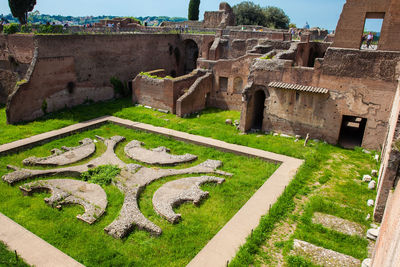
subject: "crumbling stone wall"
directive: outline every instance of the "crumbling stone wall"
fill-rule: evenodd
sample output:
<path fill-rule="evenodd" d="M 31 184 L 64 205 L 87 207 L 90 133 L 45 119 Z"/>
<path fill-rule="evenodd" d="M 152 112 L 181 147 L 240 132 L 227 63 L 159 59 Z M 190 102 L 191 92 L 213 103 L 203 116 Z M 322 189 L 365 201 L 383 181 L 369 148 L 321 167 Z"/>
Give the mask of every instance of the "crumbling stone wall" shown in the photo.
<path fill-rule="evenodd" d="M 83 103 L 87 101 L 96 101 L 109 99 L 114 96 L 112 87 L 109 80 L 113 75 L 122 81 L 128 81 L 132 79 L 141 71 L 146 71 L 151 69 L 164 68 L 168 74 L 174 71 L 178 75 L 183 72 L 184 55 L 182 42 L 178 35 L 164 34 L 128 34 L 122 35 L 38 35 L 33 37 L 37 48 L 37 58 L 31 62 L 29 79 L 25 83 L 18 87 L 9 100 L 7 107 L 7 118 L 10 123 L 34 119 L 41 116 L 46 112 L 54 111 L 58 109 Z"/>
<path fill-rule="evenodd" d="M 371 265 L 373 267 L 392 266 L 396 266 L 400 261 L 400 219 L 400 187 L 397 187 L 392 193 L 391 191 L 387 204 L 383 220 L 380 229 L 378 238 L 376 243 Z"/>
<path fill-rule="evenodd" d="M 152 78 L 145 75 L 139 75 L 133 80 L 132 85 L 133 91 L 132 98 L 134 103 L 138 103 L 160 109 L 166 110 L 174 114 L 176 113 L 176 103 L 179 97 L 186 93 L 192 85 L 197 79 L 199 77 L 204 74 L 201 70 L 196 70 L 189 74 L 172 79 L 168 78 L 163 79 L 161 78 Z M 149 73 L 155 76 L 155 73 L 151 72 Z"/>
<path fill-rule="evenodd" d="M 207 73 L 197 79 L 185 94 L 182 95 L 177 101 L 177 105 L 176 112 L 177 116 L 183 117 L 188 115 L 202 110 L 206 107 L 210 92 L 212 88 L 213 76 L 211 73 Z"/>
<path fill-rule="evenodd" d="M 219 7 L 219 11 L 206 11 L 204 14 L 204 19 L 203 26 L 206 28 L 224 28 L 227 26 L 233 26 L 235 23 L 235 19 L 232 8 L 231 8 L 229 4 L 225 2 L 221 2 Z"/>
<path fill-rule="evenodd" d="M 242 106 L 241 129 L 245 131 L 252 129 L 253 109 L 251 99 L 257 86 L 263 86 L 271 92 L 272 98 L 264 104 L 268 106 L 265 110 L 263 126 L 262 130 L 304 135 L 310 133 L 311 137 L 323 139 L 331 143 L 336 144 L 338 140 L 343 115 L 355 116 L 368 119 L 363 140 L 362 146 L 368 148 L 379 149 L 384 140 L 392 102 L 397 86 L 395 76 L 396 62 L 399 58 L 400 54 L 395 52 L 380 52 L 372 53 L 356 50 L 335 49 L 331 48 L 327 50 L 324 60 L 317 60 L 314 68 L 293 66 L 294 60 L 280 60 L 279 57 L 270 60 L 256 59 L 252 65 L 248 83 L 253 85 L 243 92 L 245 100 Z M 302 100 L 307 98 L 304 92 L 297 92 L 297 103 L 295 92 L 277 92 L 268 88 L 268 84 L 274 81 L 280 81 L 292 84 L 306 85 L 325 88 L 329 89 L 329 98 L 314 98 L 312 109 L 302 108 Z M 280 102 L 279 99 L 286 99 Z"/>
<path fill-rule="evenodd" d="M 17 82 L 23 80 L 30 63 L 32 60 L 34 52 L 33 36 L 29 35 L 4 35 L 0 34 L 0 104 L 5 104 L 7 100 L 7 97 L 11 94 L 14 89 Z"/>
<path fill-rule="evenodd" d="M 354 0 L 347 0 L 346 4 L 345 4 L 337 26 L 333 47 L 360 49 L 361 43 L 361 39 L 364 29 L 365 18 L 384 18 L 383 22 L 381 34 L 378 46 L 378 50 L 395 51 L 400 51 L 400 37 L 398 34 L 398 30 L 400 27 L 400 18 L 397 13 L 400 9 L 400 2 L 396 0 L 368 0 L 364 1 Z"/>

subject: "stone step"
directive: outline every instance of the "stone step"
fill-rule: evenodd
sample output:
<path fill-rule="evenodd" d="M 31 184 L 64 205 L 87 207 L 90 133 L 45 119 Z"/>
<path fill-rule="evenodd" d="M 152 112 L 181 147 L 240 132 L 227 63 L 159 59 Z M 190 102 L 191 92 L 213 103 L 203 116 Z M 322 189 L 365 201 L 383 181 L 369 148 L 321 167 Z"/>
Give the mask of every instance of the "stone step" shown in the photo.
<path fill-rule="evenodd" d="M 315 264 L 324 266 L 335 267 L 344 267 L 342 266 L 351 267 L 358 267 L 361 265 L 361 261 L 355 258 L 332 250 L 321 247 L 316 246 L 310 243 L 300 240 L 295 239 L 293 249 L 294 254 L 299 256 L 303 256 L 311 260 Z"/>
<path fill-rule="evenodd" d="M 351 235 L 356 235 L 360 237 L 364 237 L 365 233 L 364 227 L 361 225 L 357 223 L 347 220 L 331 215 L 323 213 L 315 212 L 313 216 L 312 221 L 314 224 L 320 224 L 325 227 L 344 234 Z"/>

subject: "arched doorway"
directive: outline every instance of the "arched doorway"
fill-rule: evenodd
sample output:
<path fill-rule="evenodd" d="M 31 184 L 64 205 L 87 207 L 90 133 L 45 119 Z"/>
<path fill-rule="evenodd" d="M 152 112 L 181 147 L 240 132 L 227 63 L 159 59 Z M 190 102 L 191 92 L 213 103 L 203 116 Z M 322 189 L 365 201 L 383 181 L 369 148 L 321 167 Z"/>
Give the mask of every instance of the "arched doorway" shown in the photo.
<path fill-rule="evenodd" d="M 196 69 L 197 65 L 197 59 L 199 54 L 199 50 L 197 45 L 196 42 L 190 39 L 184 41 L 185 52 L 184 63 L 184 74 L 187 74 Z"/>
<path fill-rule="evenodd" d="M 257 90 L 254 95 L 253 104 L 253 116 L 252 129 L 257 129 L 262 130 L 262 126 L 264 117 L 264 112 L 266 96 L 264 90 Z"/>

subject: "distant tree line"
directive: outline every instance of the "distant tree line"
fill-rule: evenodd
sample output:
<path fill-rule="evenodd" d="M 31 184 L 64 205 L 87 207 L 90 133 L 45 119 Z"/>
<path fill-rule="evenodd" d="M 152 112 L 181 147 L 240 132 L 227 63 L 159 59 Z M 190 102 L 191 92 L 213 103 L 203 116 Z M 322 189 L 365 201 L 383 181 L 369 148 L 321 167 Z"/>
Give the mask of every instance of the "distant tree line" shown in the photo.
<path fill-rule="evenodd" d="M 35 12 L 30 12 L 28 18 L 27 22 L 35 24 L 46 24 L 48 21 L 51 25 L 54 21 L 54 23 L 66 23 L 68 22 L 77 25 L 93 24 L 98 22 L 103 19 L 112 19 L 118 16 L 108 16 L 104 15 L 100 16 L 94 16 L 76 17 L 72 16 L 50 15 L 42 14 L 38 11 L 33 11 Z M 156 16 L 148 16 L 144 17 L 139 17 L 135 18 L 142 22 L 147 21 L 152 22 L 156 22 L 160 23 L 164 21 L 172 21 L 176 22 L 188 20 L 186 18 L 178 17 Z M 0 19 L 2 19 L 7 23 L 17 23 L 20 21 L 11 14 L 6 15 L 0 14 Z"/>
<path fill-rule="evenodd" d="M 277 7 L 268 6 L 266 7 L 262 7 L 250 1 L 245 1 L 233 6 L 233 10 L 236 18 L 236 25 L 258 25 L 270 28 L 283 29 L 288 29 L 289 27 L 290 20 L 283 10 Z"/>

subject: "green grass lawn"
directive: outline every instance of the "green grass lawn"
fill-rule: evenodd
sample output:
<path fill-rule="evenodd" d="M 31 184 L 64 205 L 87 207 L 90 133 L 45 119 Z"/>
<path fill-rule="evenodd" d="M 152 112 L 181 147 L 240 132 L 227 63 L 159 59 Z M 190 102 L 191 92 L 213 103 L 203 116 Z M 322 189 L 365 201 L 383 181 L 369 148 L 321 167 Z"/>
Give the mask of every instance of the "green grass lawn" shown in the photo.
<path fill-rule="evenodd" d="M 107 124 L 97 129 L 88 131 L 59 140 L 16 154 L 0 157 L 0 175 L 5 174 L 7 163 L 23 167 L 21 161 L 28 156 L 47 156 L 51 148 L 58 148 L 63 145 L 70 146 L 76 146 L 79 140 L 88 137 L 94 138 L 96 134 L 107 138 L 118 134 L 128 139 L 116 147 L 116 154 L 127 163 L 138 163 L 126 157 L 123 151 L 124 146 L 131 140 L 139 140 L 145 143 L 147 148 L 154 148 L 160 146 L 165 146 L 171 149 L 171 153 L 178 154 L 190 153 L 199 156 L 195 162 L 180 165 L 173 168 L 185 168 L 196 165 L 208 159 L 222 160 L 223 166 L 219 169 L 235 174 L 231 177 L 226 177 L 226 182 L 220 185 L 212 184 L 205 184 L 202 189 L 210 192 L 210 197 L 197 207 L 190 203 L 185 204 L 175 210 L 182 215 L 182 221 L 175 225 L 169 223 L 154 212 L 152 205 L 152 197 L 156 190 L 166 182 L 184 177 L 191 177 L 200 175 L 189 175 L 168 177 L 157 181 L 148 186 L 141 195 L 139 206 L 146 217 L 163 229 L 163 234 L 159 237 L 151 237 L 147 232 L 135 230 L 126 238 L 122 240 L 116 240 L 105 233 L 102 229 L 117 217 L 123 201 L 123 195 L 112 185 L 104 186 L 109 202 L 106 214 L 95 225 L 89 225 L 78 220 L 74 217 L 82 211 L 80 207 L 73 206 L 65 208 L 59 211 L 46 205 L 43 200 L 49 193 L 38 193 L 31 197 L 24 197 L 18 188 L 23 182 L 10 186 L 4 182 L 0 182 L 0 211 L 23 226 L 82 263 L 88 266 L 125 266 L 129 265 L 146 266 L 182 266 L 187 264 L 201 249 L 245 203 L 258 189 L 276 169 L 278 165 L 253 158 L 249 158 L 219 151 L 212 148 L 208 148 L 185 143 L 161 136 L 128 129 L 111 124 Z M 105 148 L 104 144 L 98 142 L 95 157 L 101 155 Z M 91 159 L 87 159 L 80 164 Z"/>
<path fill-rule="evenodd" d="M 30 266 L 26 264 L 23 261 L 18 255 L 16 256 L 14 252 L 9 251 L 7 247 L 1 242 L 0 243 L 0 266 L 3 267 L 11 267 L 9 266 L 16 267 L 21 267 Z"/>
<path fill-rule="evenodd" d="M 290 248 L 290 239 L 301 238 L 338 251 L 346 252 L 361 260 L 366 254 L 366 246 L 364 240 L 354 240 L 359 252 L 353 254 L 350 241 L 340 237 L 335 243 L 327 241 L 332 238 L 338 238 L 337 234 L 309 224 L 310 215 L 316 208 L 313 203 L 315 197 L 324 199 L 326 205 L 317 208 L 327 213 L 356 220 L 372 213 L 374 208 L 366 206 L 367 199 L 374 199 L 376 191 L 366 190 L 367 185 L 359 182 L 363 174 L 370 173 L 371 169 L 378 169 L 378 164 L 373 160 L 373 156 L 362 153 L 361 149 L 347 150 L 320 142 L 311 141 L 305 148 L 302 142 L 294 142 L 294 138 L 254 134 L 240 135 L 234 126 L 225 124 L 226 119 L 238 120 L 241 116 L 239 111 L 223 111 L 215 109 L 208 109 L 195 116 L 183 119 L 171 114 L 165 114 L 141 107 L 132 106 L 130 99 L 120 99 L 115 101 L 81 106 L 48 115 L 34 122 L 14 126 L 5 124 L 5 110 L 0 108 L 0 144 L 9 142 L 104 115 L 111 115 L 123 118 L 222 140 L 231 143 L 243 145 L 290 156 L 305 159 L 305 163 L 300 169 L 295 178 L 267 215 L 262 218 L 259 226 L 248 239 L 247 243 L 242 247 L 231 265 L 238 266 L 268 264 L 268 256 L 273 249 L 267 246 L 268 240 L 280 235 L 273 231 L 284 221 L 298 226 L 282 250 L 283 254 L 287 256 Z M 94 244 L 79 249 L 82 235 L 57 228 L 46 236 L 46 240 L 54 240 L 54 244 L 82 262 L 82 257 L 77 256 L 78 251 L 90 258 L 89 263 L 105 261 L 103 265 L 109 265 L 106 259 L 113 258 L 115 263 L 122 262 L 127 263 L 125 254 L 133 253 L 125 250 L 133 240 L 139 240 L 148 246 L 137 245 L 134 250 L 138 253 L 155 255 L 156 261 L 148 261 L 151 265 L 162 264 L 162 246 L 152 246 L 161 240 L 170 238 L 166 233 L 159 239 L 155 241 L 144 232 L 136 231 L 122 242 L 122 252 L 116 249 L 118 242 L 103 234 L 101 240 L 109 249 L 104 250 Z M 92 228 L 101 232 L 103 227 L 110 222 L 122 203 L 122 195 L 114 187 L 105 187 L 110 199 L 110 205 L 105 216 Z M 149 203 L 154 192 L 161 184 L 155 182 L 143 192 L 140 202 L 141 210 L 164 230 L 171 226 L 158 220 Z M 81 224 L 74 217 L 80 209 L 74 207 L 65 209 L 61 213 L 69 213 L 65 217 L 71 228 Z M 44 195 L 35 195 L 37 204 L 42 206 L 39 210 L 46 208 L 47 212 L 38 212 L 39 217 L 49 213 L 60 216 L 60 212 L 46 207 L 43 202 Z M 192 210 L 199 210 L 186 203 L 177 212 L 182 212 L 184 219 L 182 223 L 175 226 L 185 233 L 185 229 L 181 229 L 190 218 L 184 214 Z M 65 235 L 71 235 L 78 240 L 73 244 L 79 248 L 72 252 L 63 248 L 72 245 L 63 243 L 62 238 L 53 239 Z M 223 190 L 220 186 L 207 185 L 203 187 L 210 192 L 211 197 L 202 204 L 201 208 L 208 207 L 216 197 L 213 190 Z M 222 170 L 230 171 L 242 165 L 240 161 L 227 162 Z M 300 257 L 287 257 L 286 264 L 294 266 L 300 262 L 308 262 Z M 39 155 L 46 155 L 49 145 L 32 149 Z M 192 258 L 196 252 L 197 245 L 192 244 L 185 252 Z M 20 197 L 20 193 L 12 187 L 7 186 L 10 195 Z M 13 219 L 22 221 L 30 213 L 26 211 Z M 64 139 L 72 146 L 76 145 L 76 136 Z M 133 263 L 141 263 L 137 256 L 130 256 Z M 150 148 L 157 144 L 151 140 L 145 141 Z M 211 158 L 218 151 L 212 152 L 208 151 L 204 154 Z M 176 249 L 170 256 L 176 254 L 178 259 L 182 255 Z M 122 156 L 120 145 L 116 151 Z M 177 261 L 175 265 L 182 265 L 184 261 Z M 361 222 L 365 225 L 370 224 L 370 220 Z M 91 232 L 82 231 L 88 236 L 92 236 Z M 312 240 L 313 236 L 318 237 L 319 242 Z M 248 183 L 243 183 L 242 187 L 248 187 Z M 104 148 L 98 143 L 99 151 Z M 330 209 L 332 205 L 341 208 Z M 9 208 L 10 214 L 15 208 Z M 28 220 L 27 224 L 35 224 Z M 55 141 L 51 144 L 61 144 Z M 298 203 L 304 198 L 304 203 Z M 44 227 L 37 227 L 38 231 Z M 109 137 L 111 133 L 104 135 Z"/>

